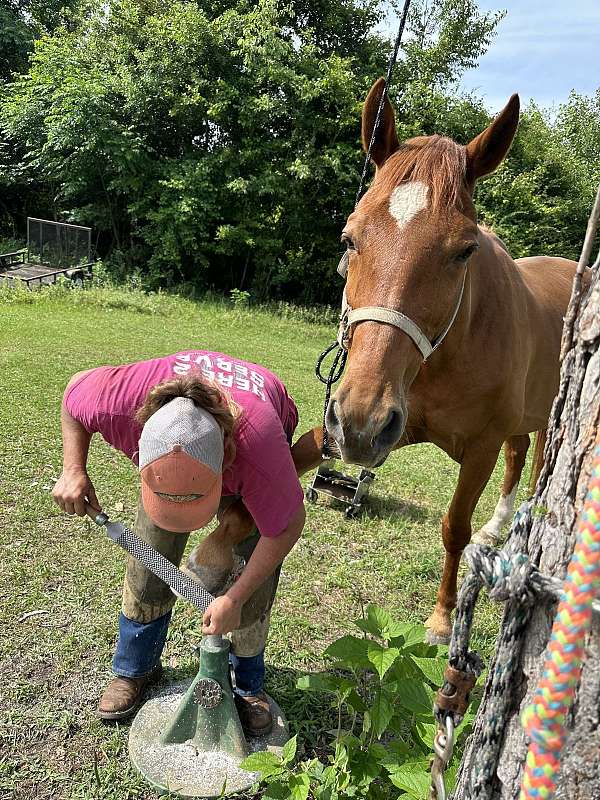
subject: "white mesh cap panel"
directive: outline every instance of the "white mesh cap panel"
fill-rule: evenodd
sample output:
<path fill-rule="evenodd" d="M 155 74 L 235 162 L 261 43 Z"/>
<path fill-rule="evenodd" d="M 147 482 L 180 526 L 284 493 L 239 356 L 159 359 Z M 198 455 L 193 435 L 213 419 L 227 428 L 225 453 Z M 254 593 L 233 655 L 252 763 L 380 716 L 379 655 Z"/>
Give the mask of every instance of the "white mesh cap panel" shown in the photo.
<path fill-rule="evenodd" d="M 200 463 L 204 464 L 218 474 L 222 471 L 224 450 L 222 430 L 212 415 L 196 406 L 190 398 L 175 398 L 153 414 L 143 427 L 139 445 L 139 466 L 140 470 L 156 459 L 171 452 L 175 445 L 180 445 L 185 452 Z"/>

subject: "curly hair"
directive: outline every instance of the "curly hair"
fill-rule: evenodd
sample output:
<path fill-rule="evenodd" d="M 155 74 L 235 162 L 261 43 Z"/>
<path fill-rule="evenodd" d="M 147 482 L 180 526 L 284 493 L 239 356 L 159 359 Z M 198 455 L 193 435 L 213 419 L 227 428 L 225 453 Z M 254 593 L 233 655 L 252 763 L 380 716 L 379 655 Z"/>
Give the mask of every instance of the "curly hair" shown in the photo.
<path fill-rule="evenodd" d="M 223 469 L 229 466 L 235 458 L 236 451 L 234 437 L 235 432 L 241 413 L 241 409 L 228 394 L 214 383 L 208 381 L 198 374 L 190 374 L 185 376 L 166 380 L 153 387 L 146 396 L 142 405 L 135 414 L 135 419 L 143 426 L 154 413 L 173 399 L 180 397 L 189 398 L 200 408 L 211 414 L 222 429 L 224 438 L 224 456 Z"/>

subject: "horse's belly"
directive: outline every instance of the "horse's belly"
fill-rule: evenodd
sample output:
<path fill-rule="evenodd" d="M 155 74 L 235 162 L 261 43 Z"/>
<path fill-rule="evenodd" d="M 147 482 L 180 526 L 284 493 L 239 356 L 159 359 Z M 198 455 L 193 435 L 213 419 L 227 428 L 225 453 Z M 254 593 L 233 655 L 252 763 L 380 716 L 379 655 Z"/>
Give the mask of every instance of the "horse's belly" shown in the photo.
<path fill-rule="evenodd" d="M 525 392 L 522 421 L 516 433 L 526 433 L 546 427 L 551 407 L 559 385 L 559 361 L 563 322 L 570 296 L 576 263 L 563 258 L 533 257 L 517 260 L 518 266 L 531 294 L 527 321 L 530 333 L 530 357 L 525 380 Z"/>

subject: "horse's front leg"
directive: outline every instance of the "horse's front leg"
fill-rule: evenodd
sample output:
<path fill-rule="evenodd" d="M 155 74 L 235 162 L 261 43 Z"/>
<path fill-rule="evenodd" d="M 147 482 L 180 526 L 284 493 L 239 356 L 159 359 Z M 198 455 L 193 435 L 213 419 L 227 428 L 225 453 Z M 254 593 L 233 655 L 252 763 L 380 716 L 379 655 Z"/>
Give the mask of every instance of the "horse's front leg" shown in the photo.
<path fill-rule="evenodd" d="M 318 426 L 303 434 L 294 444 L 291 449 L 292 458 L 297 472 L 300 477 L 307 472 L 316 468 L 322 463 L 323 459 L 322 453 L 323 441 L 323 430 L 322 426 Z"/>
<path fill-rule="evenodd" d="M 442 522 L 442 536 L 444 547 L 446 552 L 442 577 L 433 612 L 425 624 L 428 629 L 427 640 L 432 643 L 448 643 L 452 631 L 451 614 L 456 605 L 457 591 L 457 574 L 462 553 L 471 536 L 471 520 L 473 512 L 481 494 L 494 468 L 501 446 L 501 440 L 496 444 L 483 447 L 479 441 L 476 446 L 466 450 L 462 459 L 458 482 L 449 509 Z"/>

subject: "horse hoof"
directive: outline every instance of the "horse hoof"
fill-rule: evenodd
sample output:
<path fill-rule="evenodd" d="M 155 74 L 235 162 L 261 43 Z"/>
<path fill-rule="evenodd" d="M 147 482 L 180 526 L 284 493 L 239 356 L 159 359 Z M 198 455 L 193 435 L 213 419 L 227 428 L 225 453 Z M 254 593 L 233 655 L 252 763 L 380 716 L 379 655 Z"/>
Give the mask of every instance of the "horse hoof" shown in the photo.
<path fill-rule="evenodd" d="M 438 633 L 428 628 L 425 635 L 425 642 L 430 645 L 445 645 L 449 644 L 450 640 L 450 635 Z"/>
<path fill-rule="evenodd" d="M 435 611 L 425 623 L 426 632 L 425 635 L 425 643 L 432 645 L 438 645 L 449 644 L 452 630 L 452 624 L 449 615 L 443 614 L 437 611 Z"/>
<path fill-rule="evenodd" d="M 491 531 L 484 526 L 471 537 L 471 542 L 476 544 L 489 546 L 496 548 L 500 545 L 500 537 L 496 533 Z"/>

